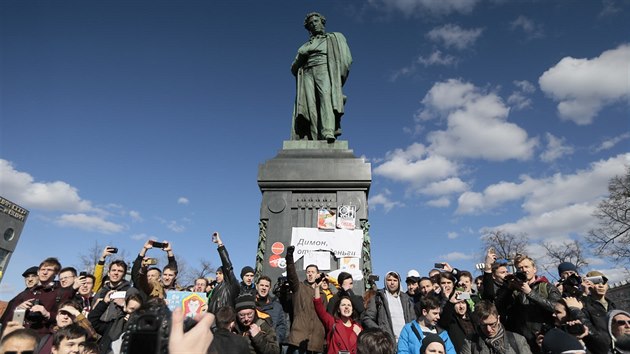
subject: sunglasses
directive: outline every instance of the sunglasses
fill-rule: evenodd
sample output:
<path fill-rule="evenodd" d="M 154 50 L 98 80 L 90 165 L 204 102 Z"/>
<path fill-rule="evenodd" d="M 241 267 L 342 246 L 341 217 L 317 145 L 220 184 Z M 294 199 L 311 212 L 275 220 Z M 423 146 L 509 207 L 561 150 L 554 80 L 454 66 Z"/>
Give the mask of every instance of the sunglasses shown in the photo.
<path fill-rule="evenodd" d="M 626 325 L 630 326 L 630 320 L 615 320 L 615 324 L 619 326 L 622 326 Z"/>

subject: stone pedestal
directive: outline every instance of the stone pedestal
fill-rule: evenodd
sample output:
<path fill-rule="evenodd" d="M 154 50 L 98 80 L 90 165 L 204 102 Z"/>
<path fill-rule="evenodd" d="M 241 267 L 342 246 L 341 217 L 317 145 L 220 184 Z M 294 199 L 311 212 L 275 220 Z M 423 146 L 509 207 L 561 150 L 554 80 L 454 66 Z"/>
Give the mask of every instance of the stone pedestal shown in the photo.
<path fill-rule="evenodd" d="M 270 276 L 275 283 L 277 279 L 286 269 L 285 261 L 286 249 L 290 244 L 292 227 L 317 227 L 317 211 L 321 208 L 336 210 L 339 205 L 356 205 L 356 229 L 363 229 L 363 244 L 360 265 L 366 281 L 371 271 L 370 245 L 367 201 L 371 180 L 371 165 L 355 155 L 348 147 L 347 141 L 338 141 L 332 144 L 322 141 L 284 141 L 282 150 L 272 159 L 259 166 L 258 182 L 262 195 L 262 200 L 260 214 L 258 252 L 256 258 L 256 276 L 263 274 Z M 299 274 L 304 280 L 303 257 L 295 263 Z M 355 281 L 354 291 L 362 291 L 365 287 L 363 281 Z M 338 260 L 331 255 L 331 269 L 338 269 Z"/>

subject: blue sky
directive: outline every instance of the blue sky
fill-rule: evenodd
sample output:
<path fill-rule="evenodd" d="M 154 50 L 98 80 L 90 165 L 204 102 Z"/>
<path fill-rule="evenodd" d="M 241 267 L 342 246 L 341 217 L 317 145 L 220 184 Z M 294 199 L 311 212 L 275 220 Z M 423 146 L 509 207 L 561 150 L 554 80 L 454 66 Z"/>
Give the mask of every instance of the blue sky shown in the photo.
<path fill-rule="evenodd" d="M 197 1 L 40 1 L 1 1 L 0 194 L 30 210 L 29 218 L 0 288 L 0 299 L 9 299 L 23 288 L 21 271 L 49 256 L 58 256 L 64 265 L 80 265 L 78 255 L 97 241 L 116 245 L 134 256 L 148 237 L 172 241 L 176 253 L 193 266 L 202 258 L 220 264 L 208 234 L 220 230 L 237 268 L 254 263 L 261 195 L 256 182 L 258 164 L 274 157 L 290 134 L 294 79 L 288 70 L 298 48 L 309 36 L 302 26 L 304 14 L 317 10 L 327 16 L 327 30 L 345 33 L 355 59 L 345 89 L 348 100 L 342 125 L 351 149 L 372 164 L 373 180 L 370 192 L 370 216 L 374 271 L 381 275 L 392 269 L 404 274 L 413 267 L 424 273 L 438 260 L 469 270 L 480 260 L 482 230 L 497 228 L 529 235 L 531 255 L 542 257 L 540 243 L 581 239 L 596 222 L 590 214 L 607 191 L 607 181 L 630 164 L 629 102 L 630 98 L 630 3 L 626 1 L 373 0 L 366 2 L 338 1 L 217 2 Z M 620 279 L 621 269 L 594 257 L 589 268 L 601 269 Z"/>

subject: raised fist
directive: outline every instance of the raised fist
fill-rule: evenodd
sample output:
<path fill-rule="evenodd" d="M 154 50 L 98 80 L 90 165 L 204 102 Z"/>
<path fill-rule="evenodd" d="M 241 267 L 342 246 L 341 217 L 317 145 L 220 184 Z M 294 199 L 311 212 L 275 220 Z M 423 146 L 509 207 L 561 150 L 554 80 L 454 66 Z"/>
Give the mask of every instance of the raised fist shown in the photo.
<path fill-rule="evenodd" d="M 286 255 L 288 256 L 292 256 L 294 252 L 295 248 L 295 246 L 290 246 L 287 248 L 287 252 Z"/>

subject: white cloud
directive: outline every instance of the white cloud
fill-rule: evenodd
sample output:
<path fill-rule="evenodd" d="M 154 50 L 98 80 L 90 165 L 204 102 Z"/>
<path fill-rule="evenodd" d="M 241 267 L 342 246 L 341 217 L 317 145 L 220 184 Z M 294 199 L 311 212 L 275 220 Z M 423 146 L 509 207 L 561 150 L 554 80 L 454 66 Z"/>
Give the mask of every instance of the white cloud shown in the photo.
<path fill-rule="evenodd" d="M 489 186 L 482 192 L 466 192 L 459 196 L 457 214 L 472 214 L 490 210 L 497 207 L 506 202 L 524 199 L 522 206 L 523 210 L 532 215 L 539 215 L 575 204 L 592 203 L 607 194 L 607 188 L 609 179 L 614 176 L 623 174 L 625 170 L 625 165 L 630 164 L 630 153 L 603 160 L 593 162 L 588 169 L 577 171 L 573 174 L 566 175 L 559 173 L 547 178 L 536 179 L 526 175 L 520 177 L 521 183 L 507 182 L 503 181 Z"/>
<path fill-rule="evenodd" d="M 382 8 L 389 11 L 397 11 L 407 16 L 441 15 L 446 15 L 454 12 L 459 13 L 470 13 L 479 1 L 480 0 L 369 0 L 370 4 L 375 7 Z"/>
<path fill-rule="evenodd" d="M 371 208 L 375 209 L 379 205 L 383 207 L 386 213 L 395 207 L 401 207 L 405 205 L 400 202 L 391 200 L 390 197 L 391 193 L 389 190 L 385 189 L 383 192 L 369 198 L 368 202 Z"/>
<path fill-rule="evenodd" d="M 603 7 L 601 12 L 600 12 L 598 16 L 601 17 L 612 16 L 617 14 L 621 12 L 623 10 L 618 6 L 617 5 L 616 0 L 603 0 L 602 3 L 603 3 Z"/>
<path fill-rule="evenodd" d="M 144 233 L 139 233 L 141 234 L 134 234 L 129 237 L 133 240 L 139 241 L 137 240 L 148 240 L 150 236 Z"/>
<path fill-rule="evenodd" d="M 460 252 L 451 252 L 445 255 L 441 255 L 437 258 L 448 262 L 463 260 L 468 260 L 473 259 L 474 256 L 471 254 L 467 254 Z"/>
<path fill-rule="evenodd" d="M 426 37 L 430 40 L 441 44 L 448 48 L 452 47 L 460 50 L 465 49 L 473 45 L 483 32 L 483 28 L 464 29 L 457 25 L 451 24 L 447 24 L 440 27 L 433 28 L 432 30 L 427 33 Z"/>
<path fill-rule="evenodd" d="M 443 54 L 440 50 L 436 50 L 432 52 L 430 56 L 426 57 L 420 56 L 417 61 L 425 66 L 425 67 L 435 65 L 449 66 L 457 64 L 457 58 L 449 54 Z"/>
<path fill-rule="evenodd" d="M 186 227 L 180 224 L 179 224 L 174 220 L 167 223 L 167 228 L 176 233 L 181 233 L 185 231 L 186 229 Z"/>
<path fill-rule="evenodd" d="M 528 137 L 527 132 L 515 124 L 507 122 L 509 109 L 496 94 L 485 92 L 471 84 L 454 79 L 448 81 L 436 83 L 429 91 L 423 99 L 424 108 L 417 116 L 424 119 L 437 116 L 447 116 L 448 126 L 446 130 L 437 130 L 428 134 L 427 138 L 431 143 L 428 150 L 435 154 L 451 158 L 479 158 L 498 161 L 513 159 L 525 160 L 530 158 L 537 143 L 537 139 Z"/>
<path fill-rule="evenodd" d="M 558 208 L 550 211 L 531 215 L 524 217 L 513 223 L 506 223 L 492 228 L 499 229 L 511 233 L 525 233 L 532 239 L 545 239 L 566 237 L 567 234 L 574 233 L 582 235 L 586 234 L 588 230 L 596 226 L 596 220 L 591 216 L 596 208 L 596 203 L 580 203 Z"/>
<path fill-rule="evenodd" d="M 556 160 L 566 155 L 573 154 L 574 150 L 571 146 L 564 145 L 566 139 L 556 137 L 550 133 L 547 132 L 546 135 L 547 144 L 546 149 L 542 152 L 540 156 L 541 160 L 548 163 Z"/>
<path fill-rule="evenodd" d="M 600 144 L 594 151 L 598 152 L 609 149 L 613 147 L 624 140 L 630 138 L 630 133 L 624 133 L 620 135 L 612 138 L 607 139 Z"/>
<path fill-rule="evenodd" d="M 130 212 L 129 210 L 129 215 L 133 221 L 138 222 L 142 222 L 143 220 L 143 219 L 138 211 L 132 210 Z"/>
<path fill-rule="evenodd" d="M 397 181 L 408 182 L 418 186 L 428 182 L 445 178 L 456 174 L 457 170 L 457 165 L 441 156 L 431 155 L 426 154 L 426 149 L 422 144 L 414 143 L 404 150 L 400 149 L 387 153 L 385 162 L 374 168 L 374 173 Z"/>
<path fill-rule="evenodd" d="M 185 197 L 179 197 L 177 201 L 178 204 L 182 204 L 185 205 L 189 204 L 189 199 Z"/>
<path fill-rule="evenodd" d="M 82 213 L 76 214 L 65 214 L 60 216 L 55 222 L 57 225 L 64 227 L 69 227 L 78 228 L 83 230 L 104 233 L 108 234 L 122 232 L 125 228 L 123 225 L 117 224 L 106 220 L 101 217 Z"/>
<path fill-rule="evenodd" d="M 455 239 L 459 237 L 459 234 L 456 232 L 448 232 L 447 236 L 449 240 L 450 239 Z"/>
<path fill-rule="evenodd" d="M 544 34 L 543 24 L 539 24 L 527 17 L 522 15 L 510 23 L 512 30 L 518 29 L 522 30 L 526 34 L 529 39 L 538 38 L 542 37 Z"/>
<path fill-rule="evenodd" d="M 512 94 L 508 97 L 507 101 L 509 105 L 515 109 L 521 110 L 529 107 L 532 105 L 532 101 L 527 95 L 532 93 L 536 91 L 535 86 L 526 80 L 520 81 L 513 81 L 513 84 L 519 89 L 512 92 Z"/>
<path fill-rule="evenodd" d="M 630 62 L 630 44 L 624 44 L 614 49 L 605 51 L 598 57 L 591 59 L 579 59 L 571 57 L 565 57 L 554 66 L 543 73 L 539 79 L 540 89 L 558 103 L 558 112 L 562 120 L 570 120 L 579 125 L 585 125 L 590 124 L 604 106 L 630 99 L 630 87 L 628 83 L 628 66 Z"/>
<path fill-rule="evenodd" d="M 48 182 L 35 182 L 34 178 L 28 173 L 17 171 L 9 161 L 0 158 L 0 187 L 4 197 L 28 209 L 40 209 L 52 211 L 75 212 L 80 212 L 95 211 L 91 202 L 83 199 L 79 196 L 77 188 L 73 187 L 67 183 L 62 181 Z"/>
<path fill-rule="evenodd" d="M 426 204 L 432 207 L 443 208 L 449 207 L 451 203 L 449 198 L 447 197 L 442 197 L 440 198 L 427 201 Z"/>
<path fill-rule="evenodd" d="M 457 177 L 452 177 L 447 179 L 435 182 L 430 183 L 425 187 L 420 190 L 421 193 L 431 195 L 443 195 L 455 193 L 460 193 L 468 189 L 468 185 L 459 178 Z"/>

